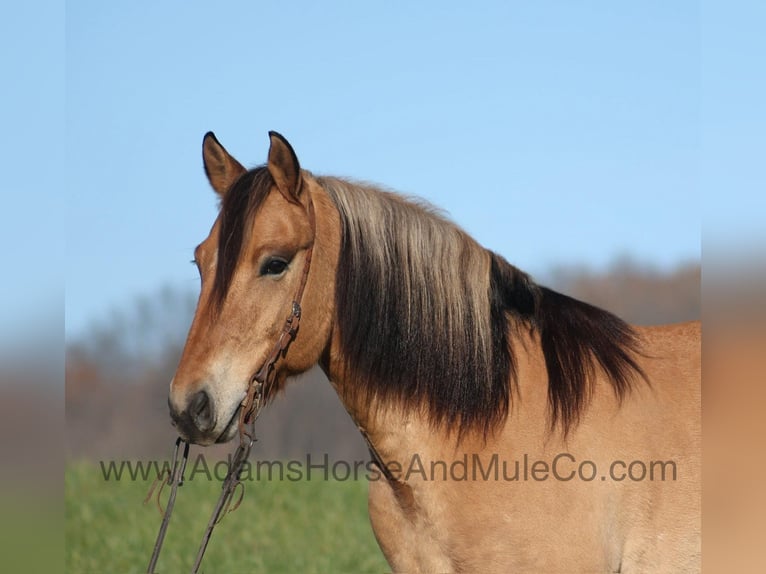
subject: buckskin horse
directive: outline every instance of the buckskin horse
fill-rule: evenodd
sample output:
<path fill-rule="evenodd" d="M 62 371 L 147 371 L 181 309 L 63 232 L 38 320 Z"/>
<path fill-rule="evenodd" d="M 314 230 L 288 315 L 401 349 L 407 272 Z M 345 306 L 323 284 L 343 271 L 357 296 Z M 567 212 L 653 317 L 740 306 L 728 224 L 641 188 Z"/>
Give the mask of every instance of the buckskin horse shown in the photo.
<path fill-rule="evenodd" d="M 376 538 L 393 572 L 688 572 L 700 570 L 700 323 L 652 327 L 631 327 L 613 314 L 546 288 L 471 237 L 429 205 L 375 187 L 335 177 L 320 177 L 300 168 L 294 149 L 281 135 L 271 131 L 267 164 L 247 171 L 209 132 L 203 139 L 204 169 L 222 205 L 210 233 L 193 254 L 203 280 L 198 305 L 168 398 L 173 423 L 185 439 L 204 446 L 233 439 L 241 412 L 259 370 L 269 370 L 261 395 L 267 404 L 291 377 L 319 364 L 367 441 L 381 477 L 369 482 L 369 514 Z M 273 350 L 287 315 L 300 317 L 300 326 L 290 330 L 290 343 Z"/>

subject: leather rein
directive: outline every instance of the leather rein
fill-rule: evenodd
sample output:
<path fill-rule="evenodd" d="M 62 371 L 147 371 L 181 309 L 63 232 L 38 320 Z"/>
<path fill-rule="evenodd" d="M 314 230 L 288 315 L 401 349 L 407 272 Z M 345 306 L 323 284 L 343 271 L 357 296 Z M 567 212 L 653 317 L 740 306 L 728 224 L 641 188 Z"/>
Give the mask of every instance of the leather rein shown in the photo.
<path fill-rule="evenodd" d="M 275 366 L 280 359 L 284 358 L 299 329 L 302 311 L 301 304 L 309 274 L 316 236 L 316 224 L 313 200 L 308 195 L 308 217 L 312 235 L 311 244 L 307 247 L 304 265 L 299 285 L 293 298 L 290 313 L 271 351 L 263 364 L 250 381 L 246 395 L 241 404 L 238 425 L 240 442 L 234 453 L 228 473 L 222 484 L 222 491 L 205 531 L 191 573 L 197 574 L 214 528 L 226 513 L 237 509 L 244 497 L 244 484 L 240 479 L 243 468 L 249 456 L 252 446 L 256 440 L 254 425 L 264 405 L 264 399 L 271 390 L 276 374 Z M 152 485 L 144 503 L 152 498 L 156 485 L 161 484 L 156 494 L 157 504 L 163 518 L 147 570 L 147 574 L 154 574 L 157 562 L 173 508 L 178 487 L 183 484 L 185 467 L 188 459 L 189 443 L 179 437 L 175 443 L 172 469 L 160 474 Z M 160 503 L 160 496 L 165 483 L 172 486 L 167 506 L 163 512 Z M 242 489 L 238 500 L 232 505 L 235 492 L 240 485 Z M 179 447 L 184 444 L 183 453 L 179 460 Z"/>

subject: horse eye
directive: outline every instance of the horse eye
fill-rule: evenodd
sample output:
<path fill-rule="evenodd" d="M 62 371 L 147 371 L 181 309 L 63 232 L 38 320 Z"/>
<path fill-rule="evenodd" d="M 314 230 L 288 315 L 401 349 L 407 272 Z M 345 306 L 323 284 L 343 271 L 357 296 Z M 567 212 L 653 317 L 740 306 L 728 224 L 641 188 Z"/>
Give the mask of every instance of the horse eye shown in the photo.
<path fill-rule="evenodd" d="M 287 267 L 287 262 L 281 259 L 273 258 L 266 261 L 261 268 L 261 275 L 279 275 L 284 272 Z"/>

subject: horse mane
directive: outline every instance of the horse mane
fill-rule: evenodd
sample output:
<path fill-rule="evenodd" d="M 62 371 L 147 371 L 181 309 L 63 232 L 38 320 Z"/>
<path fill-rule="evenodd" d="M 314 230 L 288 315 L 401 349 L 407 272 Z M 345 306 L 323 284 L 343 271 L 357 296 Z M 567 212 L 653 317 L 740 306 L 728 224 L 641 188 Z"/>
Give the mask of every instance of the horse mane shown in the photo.
<path fill-rule="evenodd" d="M 596 368 L 601 367 L 620 401 L 632 387 L 636 375 L 646 378 L 635 358 L 640 352 L 640 342 L 633 328 L 613 314 L 536 284 L 529 276 L 479 244 L 427 203 L 338 178 L 320 177 L 316 179 L 333 200 L 341 216 L 342 240 L 336 285 L 337 324 L 346 368 L 359 380 L 353 391 L 363 393 L 365 400 L 393 400 L 423 408 L 433 424 L 457 429 L 459 437 L 472 428 L 487 435 L 507 417 L 511 395 L 517 392 L 513 329 L 525 327 L 538 332 L 547 369 L 551 431 L 560 423 L 565 435 L 578 421 L 592 393 Z"/>

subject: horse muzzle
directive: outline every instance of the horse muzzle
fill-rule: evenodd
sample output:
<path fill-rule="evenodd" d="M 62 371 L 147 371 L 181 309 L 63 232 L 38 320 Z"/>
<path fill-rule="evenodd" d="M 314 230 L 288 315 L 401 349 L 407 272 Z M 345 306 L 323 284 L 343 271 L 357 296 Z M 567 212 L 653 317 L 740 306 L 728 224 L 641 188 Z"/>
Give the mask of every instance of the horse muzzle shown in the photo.
<path fill-rule="evenodd" d="M 182 438 L 192 443 L 207 445 L 217 441 L 219 433 L 215 432 L 217 424 L 216 407 L 213 397 L 203 389 L 191 395 L 183 405 L 177 405 L 171 396 L 167 399 L 172 423 L 178 431 Z"/>

